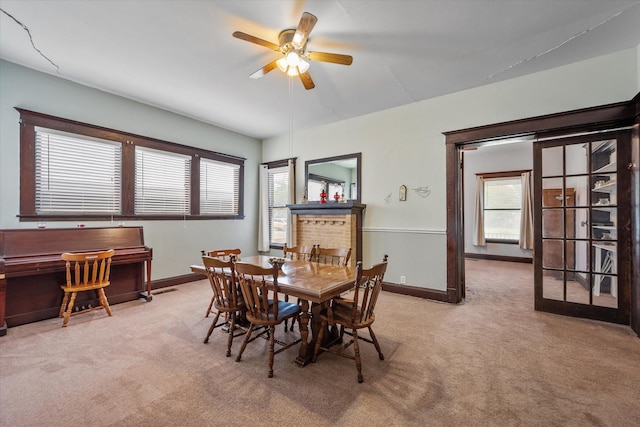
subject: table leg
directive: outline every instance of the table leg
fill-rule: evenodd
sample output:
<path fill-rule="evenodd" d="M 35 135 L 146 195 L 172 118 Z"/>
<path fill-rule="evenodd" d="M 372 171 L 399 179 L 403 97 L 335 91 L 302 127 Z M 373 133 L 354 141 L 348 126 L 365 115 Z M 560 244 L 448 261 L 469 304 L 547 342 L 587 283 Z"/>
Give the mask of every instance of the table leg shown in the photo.
<path fill-rule="evenodd" d="M 301 314 L 300 325 L 301 343 L 298 358 L 297 356 L 296 363 L 302 367 L 309 363 L 311 359 L 313 346 L 309 346 L 308 340 L 309 308 L 309 302 L 306 300 L 301 300 Z"/>

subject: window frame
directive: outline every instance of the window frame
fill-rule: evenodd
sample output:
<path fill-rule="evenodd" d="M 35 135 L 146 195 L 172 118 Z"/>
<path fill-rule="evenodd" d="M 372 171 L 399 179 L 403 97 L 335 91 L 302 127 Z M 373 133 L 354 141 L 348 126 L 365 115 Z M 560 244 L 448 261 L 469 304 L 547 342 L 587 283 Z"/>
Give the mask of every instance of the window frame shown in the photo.
<path fill-rule="evenodd" d="M 516 171 L 493 172 L 489 173 L 478 173 L 477 176 L 481 176 L 484 180 L 483 185 L 483 198 L 486 202 L 486 198 L 484 194 L 485 188 L 484 186 L 487 181 L 507 178 L 516 179 L 521 179 L 522 173 L 527 172 L 532 172 L 529 170 L 520 170 Z M 487 238 L 484 228 L 483 231 L 484 237 L 486 243 L 494 243 L 518 245 L 520 244 L 519 238 L 515 239 L 509 239 Z M 512 211 L 516 209 L 487 209 L 483 204 L 483 215 L 486 219 L 485 211 L 490 210 L 490 211 L 499 210 L 507 210 Z M 517 211 L 522 212 L 522 207 L 520 206 Z"/>
<path fill-rule="evenodd" d="M 227 219 L 244 219 L 244 166 L 245 158 L 202 149 L 89 124 L 22 109 L 15 107 L 20 114 L 20 212 L 17 216 L 21 222 L 51 221 L 100 220 L 178 220 Z M 122 144 L 121 195 L 121 214 L 84 214 L 79 212 L 70 214 L 37 214 L 36 209 L 35 142 L 35 127 L 50 129 L 77 135 L 108 140 Z M 190 213 L 185 215 L 181 214 L 135 214 L 135 146 L 145 147 L 163 151 L 191 156 L 190 205 Z M 214 214 L 200 215 L 200 178 L 199 167 L 201 158 L 237 165 L 239 169 L 238 198 L 238 214 Z"/>
<path fill-rule="evenodd" d="M 271 249 L 283 249 L 284 244 L 274 243 L 272 239 L 273 239 L 273 234 L 272 211 L 273 207 L 271 203 L 272 201 L 270 197 L 268 198 L 269 220 L 269 245 Z M 263 164 L 267 166 L 268 169 L 284 168 L 288 167 L 288 163 L 289 159 L 280 160 L 264 163 Z M 289 176 L 288 179 L 293 179 L 295 189 L 295 178 L 296 158 L 292 158 L 293 163 L 294 171 L 293 177 Z M 289 222 L 291 218 L 291 215 L 287 215 L 287 228 L 285 228 L 285 237 L 286 239 L 287 229 L 292 226 Z M 271 180 L 269 178 L 268 189 L 267 187 L 268 194 L 272 194 L 271 184 Z"/>

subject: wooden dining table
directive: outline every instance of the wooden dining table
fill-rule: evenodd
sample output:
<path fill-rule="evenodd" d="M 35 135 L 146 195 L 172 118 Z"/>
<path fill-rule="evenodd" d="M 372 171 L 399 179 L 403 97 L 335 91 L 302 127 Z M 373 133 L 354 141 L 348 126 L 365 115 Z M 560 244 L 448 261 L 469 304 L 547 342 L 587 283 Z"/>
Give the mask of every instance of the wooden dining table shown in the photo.
<path fill-rule="evenodd" d="M 356 267 L 331 265 L 311 261 L 291 260 L 286 260 L 279 271 L 277 280 L 278 284 L 278 292 L 287 295 L 297 297 L 301 303 L 301 312 L 300 327 L 301 343 L 296 363 L 300 366 L 304 366 L 310 362 L 312 357 L 316 339 L 320 330 L 321 324 L 319 313 L 323 306 L 333 298 L 353 288 L 356 272 Z M 249 256 L 236 260 L 240 262 L 249 263 L 266 267 L 271 267 L 268 256 Z M 192 272 L 202 274 L 206 273 L 203 265 L 191 265 Z M 309 340 L 309 324 L 311 324 L 311 340 Z"/>

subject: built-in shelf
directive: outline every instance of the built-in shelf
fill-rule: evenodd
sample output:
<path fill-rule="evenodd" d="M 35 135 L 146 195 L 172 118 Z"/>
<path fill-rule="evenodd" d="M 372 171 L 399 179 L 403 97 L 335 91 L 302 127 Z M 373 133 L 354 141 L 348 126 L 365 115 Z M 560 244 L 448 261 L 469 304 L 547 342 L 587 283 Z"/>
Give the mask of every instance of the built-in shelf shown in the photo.
<path fill-rule="evenodd" d="M 616 172 L 617 170 L 617 163 L 618 162 L 614 161 L 598 169 L 593 172 L 594 174 L 598 174 Z"/>
<path fill-rule="evenodd" d="M 594 187 L 591 191 L 597 192 L 614 193 L 616 190 L 616 181 L 610 180 L 612 181 L 609 181 L 605 184 L 598 187 Z"/>

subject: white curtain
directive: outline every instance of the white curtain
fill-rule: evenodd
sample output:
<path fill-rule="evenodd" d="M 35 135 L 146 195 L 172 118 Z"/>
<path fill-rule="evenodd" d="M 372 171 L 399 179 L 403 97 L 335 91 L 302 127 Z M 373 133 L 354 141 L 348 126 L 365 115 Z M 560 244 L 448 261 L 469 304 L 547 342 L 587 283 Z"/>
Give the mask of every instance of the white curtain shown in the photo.
<path fill-rule="evenodd" d="M 287 204 L 295 204 L 295 164 L 293 159 L 288 159 L 288 197 Z M 288 214 L 288 221 L 287 234 L 286 239 L 288 248 L 295 246 L 293 239 L 293 216 L 289 209 Z"/>
<path fill-rule="evenodd" d="M 531 183 L 531 172 L 525 172 L 521 174 L 522 184 L 522 199 L 521 212 L 520 235 L 520 248 L 531 250 L 533 249 L 533 225 L 532 206 Z"/>
<path fill-rule="evenodd" d="M 484 178 L 481 176 L 476 176 L 476 196 L 475 217 L 472 244 L 475 246 L 486 246 L 486 243 L 484 235 L 484 220 L 483 216 L 484 210 Z"/>
<path fill-rule="evenodd" d="M 259 174 L 259 213 L 258 236 L 258 251 L 263 252 L 267 252 L 270 250 L 269 229 L 269 198 L 268 191 L 269 193 L 268 180 L 268 165 L 260 165 Z"/>

